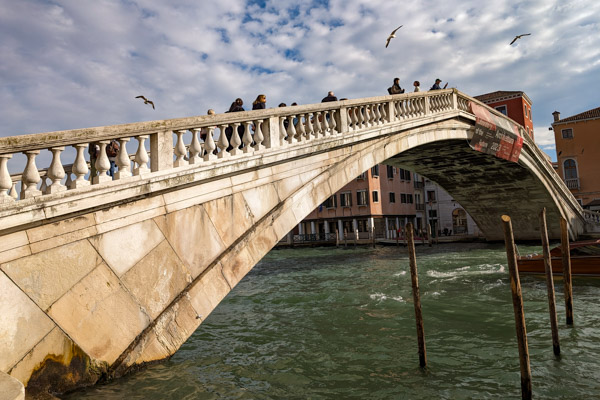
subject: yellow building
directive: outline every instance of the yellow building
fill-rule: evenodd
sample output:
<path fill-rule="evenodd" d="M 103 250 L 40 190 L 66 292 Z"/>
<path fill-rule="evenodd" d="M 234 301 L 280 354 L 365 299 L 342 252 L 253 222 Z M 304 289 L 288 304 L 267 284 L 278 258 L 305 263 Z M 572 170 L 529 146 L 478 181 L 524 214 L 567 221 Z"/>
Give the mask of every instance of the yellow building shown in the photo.
<path fill-rule="evenodd" d="M 553 113 L 554 118 L 553 127 L 556 147 L 558 170 L 559 174 L 573 194 L 583 207 L 592 210 L 600 210 L 600 107 L 576 115 L 561 119 L 558 110 Z"/>

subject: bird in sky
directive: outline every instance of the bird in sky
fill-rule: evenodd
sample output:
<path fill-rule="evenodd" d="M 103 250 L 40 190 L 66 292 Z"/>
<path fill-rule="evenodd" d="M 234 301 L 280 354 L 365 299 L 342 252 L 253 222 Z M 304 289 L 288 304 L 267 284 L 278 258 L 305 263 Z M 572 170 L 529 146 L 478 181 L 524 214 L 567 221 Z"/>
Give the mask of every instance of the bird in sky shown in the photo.
<path fill-rule="evenodd" d="M 402 27 L 404 25 L 400 25 L 399 27 L 392 31 L 390 35 L 388 37 L 386 41 L 386 45 L 385 47 L 387 48 L 391 40 L 391 39 L 396 37 L 395 35 L 396 31 Z"/>
<path fill-rule="evenodd" d="M 511 45 L 516 42 L 516 41 L 524 36 L 528 36 L 532 34 L 530 33 L 525 33 L 527 34 L 523 34 L 515 36 L 515 38 L 511 41 L 510 45 Z"/>
<path fill-rule="evenodd" d="M 140 98 L 144 100 L 144 104 L 150 104 L 154 110 L 155 108 L 154 103 L 151 101 L 145 98 L 144 96 L 140 95 L 135 97 L 136 98 Z"/>

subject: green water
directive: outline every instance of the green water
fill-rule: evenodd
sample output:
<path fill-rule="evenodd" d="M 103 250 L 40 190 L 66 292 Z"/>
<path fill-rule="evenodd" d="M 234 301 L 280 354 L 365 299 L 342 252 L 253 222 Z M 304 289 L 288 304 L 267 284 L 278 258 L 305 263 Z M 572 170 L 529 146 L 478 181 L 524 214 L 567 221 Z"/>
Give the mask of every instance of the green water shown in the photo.
<path fill-rule="evenodd" d="M 271 251 L 228 296 L 171 359 L 110 383 L 71 394 L 68 399 L 445 399 L 520 398 L 520 373 L 511 294 L 503 245 L 475 244 L 445 244 L 432 248 L 417 246 L 418 264 L 427 351 L 428 368 L 425 372 L 419 368 L 410 276 L 406 251 L 395 247 L 288 249 Z M 600 397 L 600 278 L 573 278 L 575 326 L 565 326 L 562 280 L 555 280 L 561 351 L 560 360 L 553 355 L 545 280 L 539 276 L 521 276 L 535 399 L 588 399 Z M 521 253 L 540 248 L 520 247 Z"/>

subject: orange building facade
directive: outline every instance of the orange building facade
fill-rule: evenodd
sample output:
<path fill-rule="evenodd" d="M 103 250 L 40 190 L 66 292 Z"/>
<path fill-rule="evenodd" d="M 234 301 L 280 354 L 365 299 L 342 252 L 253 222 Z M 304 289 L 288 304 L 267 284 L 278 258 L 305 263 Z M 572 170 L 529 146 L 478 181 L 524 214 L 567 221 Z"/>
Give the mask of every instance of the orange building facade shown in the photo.
<path fill-rule="evenodd" d="M 552 125 L 555 139 L 557 158 L 557 171 L 575 197 L 584 208 L 596 211 L 600 210 L 600 107 L 579 114 L 562 119 L 557 111 L 553 112 L 554 121 Z"/>
<path fill-rule="evenodd" d="M 534 139 L 534 134 L 532 116 L 532 103 L 528 96 L 523 91 L 498 91 L 474 97 L 478 100 L 502 113 L 512 119 L 519 124 L 523 126 L 532 139 Z"/>
<path fill-rule="evenodd" d="M 412 172 L 399 168 L 383 165 L 377 165 L 355 178 L 308 215 L 293 232 L 297 234 L 333 234 L 337 231 L 341 238 L 343 233 L 352 234 L 358 230 L 360 238 L 364 239 L 369 238 L 369 233 L 374 226 L 376 238 L 391 238 L 396 237 L 397 229 L 405 226 L 406 222 L 411 222 L 417 226 L 421 226 L 421 215 L 417 218 L 417 208 L 416 201 L 421 202 L 419 208 L 423 209 L 424 205 L 421 196 L 415 199 L 414 177 Z"/>

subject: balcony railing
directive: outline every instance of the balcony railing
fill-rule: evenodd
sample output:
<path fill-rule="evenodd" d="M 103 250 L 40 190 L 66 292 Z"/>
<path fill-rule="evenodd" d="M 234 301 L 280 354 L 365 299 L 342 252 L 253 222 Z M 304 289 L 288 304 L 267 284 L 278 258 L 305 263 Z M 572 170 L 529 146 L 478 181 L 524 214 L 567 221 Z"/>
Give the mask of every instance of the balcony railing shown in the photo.
<path fill-rule="evenodd" d="M 565 183 L 567 187 L 566 188 L 579 190 L 580 189 L 580 185 L 579 178 L 574 178 L 572 179 L 565 179 Z"/>

